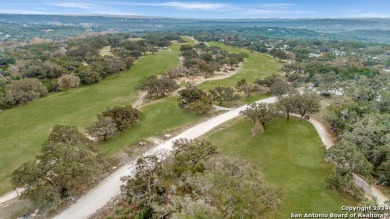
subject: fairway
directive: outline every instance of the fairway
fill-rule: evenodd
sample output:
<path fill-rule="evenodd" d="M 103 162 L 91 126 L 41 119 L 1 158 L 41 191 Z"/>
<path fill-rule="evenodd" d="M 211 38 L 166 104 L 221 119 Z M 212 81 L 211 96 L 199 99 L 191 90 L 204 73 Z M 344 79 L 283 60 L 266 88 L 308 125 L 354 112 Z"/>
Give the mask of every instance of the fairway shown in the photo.
<path fill-rule="evenodd" d="M 160 74 L 172 67 L 179 64 L 179 44 L 173 44 L 170 51 L 162 50 L 154 55 L 147 55 L 139 59 L 133 67 L 129 70 L 125 71 L 118 75 L 110 77 L 97 84 L 86 86 L 68 91 L 49 95 L 34 102 L 24 105 L 18 106 L 0 113 L 0 195 L 12 190 L 9 181 L 9 177 L 12 170 L 16 168 L 22 163 L 32 159 L 38 154 L 41 149 L 42 144 L 49 134 L 52 126 L 59 124 L 66 125 L 74 125 L 85 128 L 91 125 L 95 120 L 97 114 L 103 111 L 108 107 L 131 104 L 137 97 L 137 92 L 135 88 L 139 80 L 152 74 Z M 114 150 L 103 148 L 106 152 Z M 174 125 L 178 123 L 170 123 Z"/>
<path fill-rule="evenodd" d="M 111 155 L 126 148 L 135 144 L 140 141 L 152 136 L 159 136 L 168 132 L 186 125 L 193 123 L 201 118 L 201 116 L 192 114 L 183 110 L 178 107 L 176 96 L 170 96 L 147 105 L 141 109 L 145 116 L 144 120 L 137 124 L 131 129 L 125 131 L 106 142 L 100 142 L 101 148 L 101 152 L 106 155 Z"/>
<path fill-rule="evenodd" d="M 280 74 L 282 65 L 279 61 L 266 54 L 255 52 L 251 53 L 249 50 L 241 48 L 235 47 L 227 46 L 221 43 L 213 42 L 209 42 L 208 45 L 211 46 L 217 46 L 223 49 L 233 53 L 237 53 L 246 52 L 249 56 L 242 65 L 236 74 L 228 78 L 221 80 L 214 81 L 210 81 L 203 83 L 200 87 L 205 89 L 209 89 L 214 87 L 218 85 L 225 86 L 235 86 L 239 80 L 244 79 L 249 83 L 251 83 L 260 78 L 260 79 L 274 74 Z"/>
<path fill-rule="evenodd" d="M 251 123 L 243 119 L 238 119 L 218 129 L 207 138 L 218 147 L 221 153 L 248 160 L 260 168 L 265 180 L 280 187 L 284 191 L 284 195 L 281 206 L 277 211 L 275 218 L 290 218 L 290 213 L 334 213 L 341 212 L 340 207 L 344 205 L 357 205 L 354 201 L 334 191 L 325 188 L 324 183 L 324 178 L 332 173 L 331 165 L 327 164 L 323 159 L 324 147 L 313 126 L 306 121 L 301 121 L 296 118 L 291 118 L 288 124 L 285 119 L 280 119 L 271 124 L 268 124 L 264 133 L 258 135 L 251 140 Z"/>

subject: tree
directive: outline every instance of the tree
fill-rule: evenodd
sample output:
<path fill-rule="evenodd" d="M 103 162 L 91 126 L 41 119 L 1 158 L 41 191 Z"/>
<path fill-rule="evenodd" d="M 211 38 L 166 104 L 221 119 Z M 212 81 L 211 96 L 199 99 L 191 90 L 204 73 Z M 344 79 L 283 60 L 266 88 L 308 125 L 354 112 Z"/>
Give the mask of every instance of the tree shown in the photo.
<path fill-rule="evenodd" d="M 270 91 L 273 95 L 280 96 L 287 94 L 292 94 L 297 92 L 295 88 L 293 86 L 286 82 L 282 80 L 276 80 L 274 84 L 270 87 Z"/>
<path fill-rule="evenodd" d="M 98 121 L 88 129 L 89 134 L 94 137 L 100 138 L 103 137 L 103 140 L 106 141 L 107 139 L 112 137 L 117 134 L 118 130 L 116 126 L 116 124 L 111 117 L 100 117 L 102 116 L 98 117 Z"/>
<path fill-rule="evenodd" d="M 102 77 L 101 76 L 97 71 L 91 70 L 83 70 L 77 73 L 78 78 L 79 77 L 82 84 L 93 84 L 98 82 L 101 81 Z"/>
<path fill-rule="evenodd" d="M 316 94 L 312 92 L 304 92 L 303 94 L 297 93 L 292 95 L 293 100 L 295 107 L 294 112 L 299 114 L 300 116 L 301 114 L 301 120 L 308 113 L 314 113 L 318 112 L 321 108 L 320 99 L 319 95 Z"/>
<path fill-rule="evenodd" d="M 30 102 L 43 96 L 47 95 L 48 92 L 46 87 L 37 79 L 30 78 L 27 78 L 16 81 L 15 81 L 10 84 L 6 85 L 5 90 L 5 101 L 10 104 L 13 105 L 21 104 Z"/>
<path fill-rule="evenodd" d="M 116 128 L 120 131 L 130 128 L 133 124 L 135 124 L 139 122 L 142 116 L 142 113 L 136 109 L 135 109 L 130 105 L 121 107 L 118 106 L 111 109 L 108 109 L 99 116 L 103 117 L 107 117 L 111 118 L 116 125 Z"/>
<path fill-rule="evenodd" d="M 379 92 L 378 109 L 383 113 L 390 113 L 390 91 L 388 90 L 382 90 L 380 91 Z"/>
<path fill-rule="evenodd" d="M 263 79 L 257 79 L 254 83 L 259 85 L 264 86 L 268 88 L 270 88 L 276 81 L 281 80 L 283 80 L 279 78 L 274 74 L 271 76 L 266 77 Z"/>
<path fill-rule="evenodd" d="M 288 123 L 289 121 L 290 113 L 294 112 L 295 108 L 295 99 L 294 97 L 290 95 L 291 96 L 280 96 L 278 97 L 278 101 L 276 105 L 278 109 L 282 111 L 282 112 L 286 114 L 286 118 Z"/>
<path fill-rule="evenodd" d="M 254 126 L 257 123 L 261 124 L 262 130 L 264 130 L 266 122 L 270 122 L 271 121 L 276 117 L 278 116 L 278 113 L 273 104 L 263 103 L 253 103 L 247 108 L 243 111 L 240 112 L 240 114 L 245 116 L 251 120 Z"/>
<path fill-rule="evenodd" d="M 336 164 L 335 170 L 334 174 L 326 179 L 325 183 L 329 188 L 338 190 L 342 192 L 346 193 L 359 200 L 363 197 L 363 193 L 353 182 L 353 173 L 357 173 L 369 178 L 372 167 L 362 153 L 360 153 L 354 145 L 347 141 L 341 140 L 326 152 L 326 159 Z"/>
<path fill-rule="evenodd" d="M 212 107 L 212 100 L 210 96 L 207 93 L 200 89 L 196 87 L 192 87 L 184 89 L 178 92 L 179 96 L 179 107 L 185 109 L 189 110 L 192 113 L 199 114 L 203 114 L 209 111 Z"/>
<path fill-rule="evenodd" d="M 386 185 L 390 185 L 390 171 L 389 167 L 390 157 L 390 138 L 386 137 L 390 135 L 390 119 L 388 115 L 382 114 L 369 114 L 352 125 L 352 131 L 346 131 L 340 136 L 345 140 L 349 142 L 355 146 L 360 152 L 364 154 L 366 158 L 374 167 L 375 174 L 379 175 L 379 180 L 382 184 Z"/>
<path fill-rule="evenodd" d="M 256 92 L 261 93 L 266 93 L 268 90 L 268 88 L 261 86 L 257 84 L 247 84 L 245 79 L 241 79 L 243 80 L 238 81 L 236 85 L 236 89 L 240 92 L 244 92 L 246 98 L 248 98 L 250 97 L 252 93 Z"/>
<path fill-rule="evenodd" d="M 218 86 L 211 89 L 209 91 L 214 101 L 218 102 L 220 106 L 221 106 L 223 102 L 228 101 L 232 101 L 238 99 L 239 97 L 235 92 L 234 88 L 230 87 Z"/>
<path fill-rule="evenodd" d="M 282 71 L 285 72 L 286 76 L 287 77 L 288 77 L 293 74 L 304 74 L 304 68 L 296 63 L 291 63 L 287 64 L 284 64 L 282 68 Z"/>
<path fill-rule="evenodd" d="M 331 130 L 338 134 L 342 134 L 346 130 L 352 131 L 352 125 L 356 122 L 366 113 L 364 107 L 355 102 L 350 99 L 352 98 L 345 97 L 341 97 L 343 98 L 338 98 L 333 101 L 327 109 L 327 114 L 326 112 L 325 118 L 331 126 Z"/>
<path fill-rule="evenodd" d="M 160 182 L 160 178 L 162 167 L 161 163 L 155 155 L 141 157 L 137 161 L 135 170 L 136 172 L 134 177 L 128 176 L 122 178 L 121 180 L 125 182 L 125 186 L 122 186 L 122 191 L 132 200 L 131 202 L 146 210 L 151 210 L 152 206 L 151 207 L 152 202 L 157 201 L 159 196 L 165 191 Z"/>
<path fill-rule="evenodd" d="M 147 91 L 150 96 L 155 96 L 157 97 L 164 96 L 167 94 L 171 93 L 177 89 L 179 87 L 173 79 L 167 78 L 166 77 L 160 78 L 154 75 L 147 77 L 145 81 L 142 82 L 139 86 L 139 88 L 143 91 Z"/>
<path fill-rule="evenodd" d="M 101 159 L 97 153 L 91 150 L 89 145 L 94 143 L 90 141 L 74 127 L 66 126 L 55 126 L 48 140 L 43 144 L 42 154 L 37 156 L 35 161 L 28 161 L 12 172 L 11 181 L 15 188 L 25 188 L 20 197 L 30 199 L 42 212 L 52 210 L 59 205 L 75 199 L 95 178 L 102 168 Z"/>
<path fill-rule="evenodd" d="M 62 75 L 58 80 L 59 89 L 62 91 L 64 91 L 68 90 L 72 88 L 79 87 L 80 83 L 80 78 L 74 75 Z"/>
<path fill-rule="evenodd" d="M 173 142 L 173 156 L 174 162 L 173 166 L 175 173 L 179 176 L 185 172 L 189 171 L 193 173 L 199 172 L 203 172 L 205 168 L 202 162 L 207 160 L 211 157 L 217 153 L 217 148 L 209 142 L 205 140 L 195 139 L 192 140 L 188 139 L 179 139 Z"/>
<path fill-rule="evenodd" d="M 286 52 L 282 50 L 276 49 L 272 49 L 270 52 L 270 53 L 274 58 L 283 59 L 287 59 L 288 57 Z"/>

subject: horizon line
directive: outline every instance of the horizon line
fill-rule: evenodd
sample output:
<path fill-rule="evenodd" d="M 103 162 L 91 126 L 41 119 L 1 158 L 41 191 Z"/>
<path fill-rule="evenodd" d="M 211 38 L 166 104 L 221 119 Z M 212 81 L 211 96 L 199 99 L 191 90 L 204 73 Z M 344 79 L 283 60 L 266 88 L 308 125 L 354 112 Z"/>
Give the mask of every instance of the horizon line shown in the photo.
<path fill-rule="evenodd" d="M 152 16 L 138 15 L 134 15 L 128 14 L 130 15 L 122 14 L 62 14 L 28 13 L 12 13 L 0 12 L 0 15 L 25 15 L 48 16 L 84 16 L 89 17 L 87 16 L 108 17 L 121 17 L 144 18 L 156 18 L 177 19 L 200 20 L 250 20 L 273 19 L 286 20 L 309 19 L 390 19 L 390 16 L 382 17 L 371 16 L 363 17 L 358 16 L 356 17 L 352 16 L 340 17 L 298 17 L 294 18 L 280 17 L 270 17 L 248 18 L 207 18 L 185 17 L 180 17 L 158 16 Z"/>

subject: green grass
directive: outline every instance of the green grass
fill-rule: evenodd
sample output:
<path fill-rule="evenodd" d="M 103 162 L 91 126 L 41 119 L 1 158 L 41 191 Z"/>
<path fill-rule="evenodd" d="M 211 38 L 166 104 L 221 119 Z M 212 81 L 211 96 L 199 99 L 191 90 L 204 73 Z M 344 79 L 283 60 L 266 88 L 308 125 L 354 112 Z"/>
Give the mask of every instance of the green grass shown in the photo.
<path fill-rule="evenodd" d="M 186 41 L 186 43 L 192 46 L 194 46 L 196 43 L 191 37 L 187 36 L 182 36 L 182 39 Z"/>
<path fill-rule="evenodd" d="M 236 53 L 245 52 L 249 54 L 249 58 L 246 58 L 240 70 L 236 74 L 229 78 L 221 80 L 213 81 L 209 81 L 204 83 L 200 85 L 201 88 L 206 89 L 212 88 L 218 85 L 227 86 L 235 86 L 237 82 L 242 79 L 246 79 L 247 82 L 253 82 L 259 78 L 263 78 L 269 76 L 273 74 L 280 74 L 280 69 L 282 65 L 279 61 L 273 58 L 266 54 L 256 52 L 252 53 L 248 50 L 242 48 L 234 47 L 227 46 L 221 43 L 214 42 L 210 42 L 208 46 L 216 46 L 220 47 L 225 50 Z"/>
<path fill-rule="evenodd" d="M 49 134 L 52 126 L 59 124 L 80 126 L 83 130 L 95 121 L 97 114 L 103 111 L 108 107 L 131 104 L 137 97 L 137 92 L 135 88 L 139 80 L 152 74 L 159 74 L 172 67 L 179 64 L 179 45 L 176 44 L 172 46 L 170 51 L 163 50 L 153 55 L 147 55 L 139 59 L 135 65 L 129 70 L 125 71 L 118 75 L 110 77 L 97 84 L 86 86 L 68 91 L 50 95 L 28 104 L 18 106 L 0 113 L 0 195 L 5 193 L 11 190 L 9 179 L 11 171 L 19 166 L 23 162 L 33 159 L 40 151 L 42 144 Z M 157 114 L 158 110 L 153 110 L 153 106 L 145 108 L 145 114 L 149 111 Z M 107 153 L 117 151 L 103 145 L 103 151 Z M 126 138 L 121 141 L 114 139 L 110 144 L 123 143 Z M 170 124 L 164 124 L 156 127 L 165 127 L 178 124 L 173 122 Z M 166 107 L 167 104 L 161 103 L 160 107 Z M 115 145 L 114 147 L 122 147 L 122 145 Z M 182 121 L 189 121 L 188 117 Z M 148 124 L 153 124 L 147 119 Z M 151 130 L 148 134 L 152 134 Z M 120 136 L 125 136 L 125 133 Z"/>
<path fill-rule="evenodd" d="M 178 107 L 176 96 L 171 96 L 152 103 L 143 107 L 141 111 L 145 114 L 145 119 L 128 131 L 125 131 L 106 142 L 101 142 L 101 150 L 103 154 L 110 155 L 129 147 L 140 141 L 152 136 L 158 136 L 192 123 L 198 120 L 200 116 L 189 113 L 182 110 Z"/>
<path fill-rule="evenodd" d="M 357 203 L 350 199 L 334 191 L 328 189 L 323 185 L 325 177 L 332 173 L 331 165 L 327 164 L 323 159 L 324 147 L 314 128 L 310 123 L 295 118 L 291 118 L 289 124 L 283 119 L 278 120 L 267 126 L 265 132 L 255 137 L 251 140 L 251 125 L 249 121 L 242 119 L 234 120 L 231 124 L 221 127 L 208 137 L 219 149 L 223 153 L 250 161 L 261 169 L 265 180 L 280 187 L 284 192 L 281 208 L 276 211 L 275 218 L 290 218 L 290 213 L 325 213 L 340 212 L 341 205 L 356 205 Z"/>

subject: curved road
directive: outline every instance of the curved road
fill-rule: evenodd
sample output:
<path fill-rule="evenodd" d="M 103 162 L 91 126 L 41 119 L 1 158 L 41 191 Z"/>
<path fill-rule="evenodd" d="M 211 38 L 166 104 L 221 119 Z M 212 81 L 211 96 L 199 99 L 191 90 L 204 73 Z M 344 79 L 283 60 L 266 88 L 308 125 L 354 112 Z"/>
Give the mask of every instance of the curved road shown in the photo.
<path fill-rule="evenodd" d="M 54 218 L 58 219 L 77 218 L 79 219 L 86 218 L 105 205 L 105 204 L 116 196 L 120 194 L 120 187 L 122 183 L 119 179 L 123 176 L 134 174 L 135 160 L 122 167 L 108 177 L 102 182 L 74 204 Z M 244 110 L 248 106 L 244 106 L 232 109 L 227 112 L 210 119 L 191 128 L 148 151 L 145 155 L 149 155 L 154 154 L 159 155 L 161 159 L 169 155 L 172 150 L 173 142 L 174 141 L 181 138 L 186 138 L 193 139 L 201 136 L 218 126 L 238 116 L 240 111 Z M 377 190 L 363 181 L 358 176 L 354 175 L 356 184 L 364 190 L 368 194 L 373 197 L 376 197 L 378 204 L 383 205 L 387 198 Z M 323 126 L 317 120 L 310 119 L 309 122 L 313 124 L 323 142 L 327 149 L 333 146 L 333 142 Z M 274 96 L 257 102 L 268 103 L 275 103 L 277 100 Z"/>
<path fill-rule="evenodd" d="M 365 182 L 362 178 L 355 174 L 353 174 L 354 182 L 357 186 L 363 189 L 365 193 L 369 195 L 371 197 L 376 198 L 377 204 L 383 206 L 384 206 L 386 201 L 388 200 L 379 190 Z M 315 128 L 326 148 L 327 149 L 331 148 L 334 144 L 331 137 L 323 126 L 319 121 L 313 119 L 309 119 L 311 120 L 308 120 Z M 299 115 L 294 115 L 292 116 L 296 116 L 300 117 Z"/>
<path fill-rule="evenodd" d="M 97 210 L 101 208 L 108 202 L 115 197 L 120 194 L 120 188 L 122 184 L 121 177 L 134 174 L 135 161 L 132 161 L 117 170 L 104 180 L 100 182 L 98 186 L 94 188 L 68 208 L 53 218 L 62 219 L 72 218 L 79 219 L 87 218 Z M 144 154 L 145 155 L 149 155 L 154 154 L 158 155 L 163 159 L 171 153 L 174 140 L 185 138 L 193 139 L 201 136 L 218 126 L 230 120 L 239 116 L 239 112 L 245 109 L 248 106 L 241 106 L 243 107 L 233 108 L 226 112 L 188 129 L 180 134 L 157 146 Z M 381 192 L 368 184 L 362 179 L 356 175 L 354 175 L 354 182 L 360 187 L 369 195 L 377 199 L 378 204 L 383 205 L 387 199 Z M 334 145 L 333 141 L 320 122 L 310 119 L 309 122 L 313 124 L 325 146 L 328 149 Z M 256 102 L 269 103 L 274 103 L 278 100 L 274 97 L 265 99 Z"/>
<path fill-rule="evenodd" d="M 122 183 L 119 178 L 128 175 L 134 175 L 135 161 L 133 161 L 122 167 L 108 177 L 95 188 L 93 189 L 75 203 L 55 217 L 58 219 L 65 219 L 74 218 L 81 219 L 86 218 L 105 205 L 109 201 L 116 196 L 120 194 L 120 187 Z M 157 146 L 143 155 L 149 155 L 154 154 L 159 155 L 162 159 L 170 154 L 174 141 L 181 138 L 186 138 L 193 139 L 201 136 L 208 132 L 219 125 L 228 121 L 238 116 L 240 111 L 244 110 L 246 106 L 232 109 L 225 113 L 219 115 L 195 126 L 190 128 L 178 135 Z M 273 103 L 277 100 L 274 96 L 257 102 Z"/>

